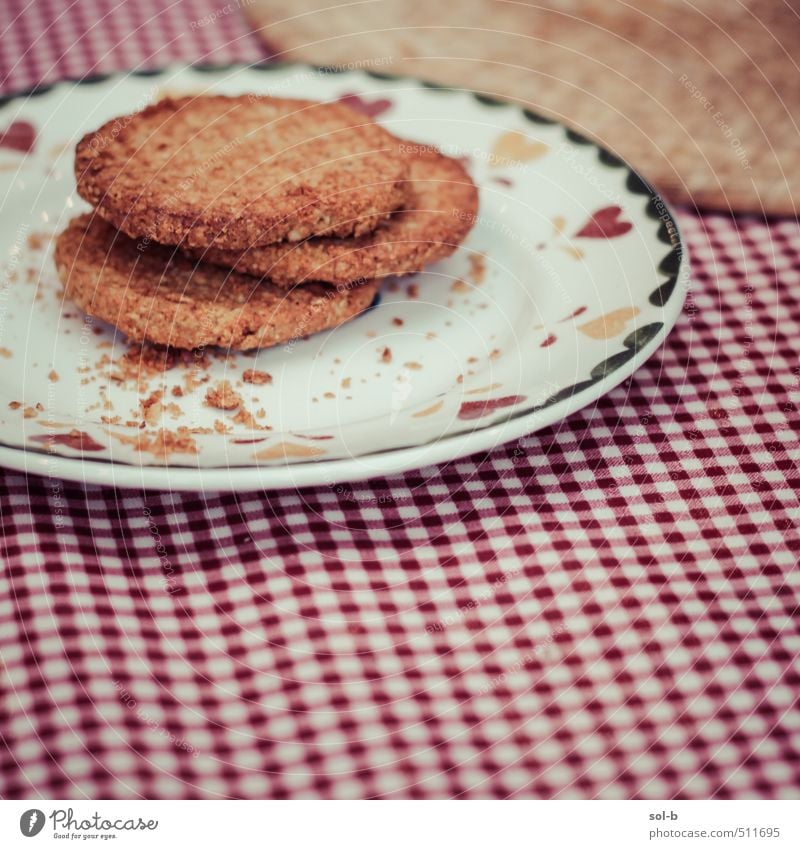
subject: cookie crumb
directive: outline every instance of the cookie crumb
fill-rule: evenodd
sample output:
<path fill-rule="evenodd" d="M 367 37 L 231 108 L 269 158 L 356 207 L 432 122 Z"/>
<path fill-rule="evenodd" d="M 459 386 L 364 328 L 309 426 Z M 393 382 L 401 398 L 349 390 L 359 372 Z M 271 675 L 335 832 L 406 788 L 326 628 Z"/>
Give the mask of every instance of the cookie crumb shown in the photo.
<path fill-rule="evenodd" d="M 403 319 L 398 317 L 394 317 L 392 320 L 392 324 L 399 327 L 404 325 L 404 323 Z"/>
<path fill-rule="evenodd" d="M 469 257 L 470 273 L 473 282 L 478 285 L 484 281 L 486 272 L 485 254 L 473 254 Z"/>
<path fill-rule="evenodd" d="M 392 363 L 392 355 L 391 351 L 389 347 L 385 347 L 381 353 L 381 362 L 387 364 Z"/>
<path fill-rule="evenodd" d="M 51 370 L 48 374 L 48 380 L 51 382 L 58 382 L 60 378 L 58 373 L 54 370 Z"/>
<path fill-rule="evenodd" d="M 163 390 L 158 389 L 151 392 L 148 397 L 140 401 L 140 405 L 144 422 L 150 425 L 155 425 L 161 416 L 163 409 L 162 401 L 163 395 Z"/>
<path fill-rule="evenodd" d="M 228 380 L 219 381 L 216 386 L 210 388 L 206 391 L 205 400 L 206 405 L 216 409 L 225 410 L 232 410 L 242 406 L 242 400 L 238 393 L 234 390 Z"/>
<path fill-rule="evenodd" d="M 255 430 L 272 430 L 270 426 L 263 425 L 256 421 L 256 419 L 251 412 L 243 408 L 237 412 L 233 419 L 235 423 L 240 424 Z M 261 410 L 258 413 L 265 415 L 265 411 Z"/>
<path fill-rule="evenodd" d="M 198 450 L 196 442 L 188 427 L 182 426 L 175 431 L 171 431 L 163 428 L 155 432 L 149 433 L 139 433 L 134 436 L 130 436 L 126 434 L 110 433 L 113 437 L 122 443 L 131 446 L 140 453 L 150 453 L 165 460 L 171 453 L 197 454 Z"/>
<path fill-rule="evenodd" d="M 25 406 L 23 412 L 23 417 L 26 419 L 34 418 L 45 409 L 41 403 L 38 403 L 34 406 Z"/>
<path fill-rule="evenodd" d="M 273 380 L 272 375 L 266 372 L 255 369 L 248 369 L 243 372 L 242 377 L 245 383 L 260 385 L 271 384 Z"/>

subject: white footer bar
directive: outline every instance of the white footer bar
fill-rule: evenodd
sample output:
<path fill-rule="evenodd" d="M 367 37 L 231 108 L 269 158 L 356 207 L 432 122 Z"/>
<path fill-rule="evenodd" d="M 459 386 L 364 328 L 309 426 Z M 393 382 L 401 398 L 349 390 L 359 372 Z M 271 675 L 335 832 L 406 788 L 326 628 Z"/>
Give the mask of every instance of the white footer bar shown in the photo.
<path fill-rule="evenodd" d="M 350 849 L 447 849 L 546 849 L 563 846 L 591 849 L 640 849 L 644 847 L 771 847 L 777 849 L 800 847 L 800 801 L 689 801 L 667 802 L 631 801 L 292 801 L 28 801 L 0 801 L 0 846 L 91 845 L 166 847 L 221 846 L 225 849 L 260 847 L 279 849 L 343 847 Z"/>

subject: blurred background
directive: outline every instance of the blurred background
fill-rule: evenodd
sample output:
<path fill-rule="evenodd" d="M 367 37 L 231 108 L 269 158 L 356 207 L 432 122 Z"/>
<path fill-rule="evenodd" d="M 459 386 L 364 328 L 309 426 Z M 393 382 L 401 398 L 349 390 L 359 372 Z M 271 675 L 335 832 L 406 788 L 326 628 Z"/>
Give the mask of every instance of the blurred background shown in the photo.
<path fill-rule="evenodd" d="M 799 6 L 779 0 L 555 0 L 512 2 L 505 0 L 463 0 L 445 5 L 417 0 L 385 0 L 335 5 L 321 0 L 251 0 L 244 12 L 274 56 L 326 64 L 380 61 L 389 73 L 408 74 L 512 98 L 553 116 L 598 139 L 645 174 L 672 199 L 720 209 L 793 213 L 798 195 L 798 109 L 800 73 L 792 54 L 800 43 Z"/>
<path fill-rule="evenodd" d="M 192 0 L 166 4 L 157 0 L 80 2 L 37 0 L 34 4 L 4 3 L 0 13 L 4 34 L 0 49 L 1 79 L 24 77 L 27 58 L 21 47 L 42 38 L 59 41 L 65 49 L 45 79 L 143 66 L 160 66 L 179 57 L 191 61 L 304 61 L 321 65 L 364 66 L 386 74 L 411 75 L 517 100 L 536 110 L 555 117 L 598 140 L 632 164 L 672 200 L 708 209 L 795 215 L 800 175 L 797 116 L 800 112 L 800 71 L 793 55 L 800 40 L 798 5 L 788 0 L 468 0 L 444 4 L 415 0 L 364 0 L 333 4 L 326 0 Z M 114 52 L 104 49 L 110 28 L 118 40 Z M 30 86 L 40 82 L 31 72 Z"/>

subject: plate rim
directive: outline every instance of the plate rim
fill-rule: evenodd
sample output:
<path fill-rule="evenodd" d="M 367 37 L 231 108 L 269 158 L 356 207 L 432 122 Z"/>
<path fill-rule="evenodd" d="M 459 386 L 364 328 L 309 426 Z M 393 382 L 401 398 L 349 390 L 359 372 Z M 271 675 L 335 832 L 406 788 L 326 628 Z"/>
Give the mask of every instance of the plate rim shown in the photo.
<path fill-rule="evenodd" d="M 510 413 L 507 418 L 477 429 L 450 434 L 421 445 L 392 448 L 338 459 L 289 462 L 279 465 L 251 465 L 203 467 L 186 464 L 135 464 L 109 458 L 61 455 L 39 447 L 7 445 L 0 440 L 0 466 L 25 473 L 54 476 L 46 467 L 54 462 L 58 467 L 58 478 L 82 483 L 179 491 L 233 491 L 337 484 L 395 475 L 434 464 L 458 460 L 473 453 L 490 450 L 548 427 L 591 405 L 636 372 L 666 340 L 680 316 L 689 288 L 689 260 L 686 245 L 672 209 L 662 196 L 638 171 L 599 142 L 573 129 L 563 122 L 510 100 L 475 89 L 440 84 L 414 76 L 391 74 L 364 68 L 318 65 L 306 62 L 264 60 L 252 63 L 172 63 L 156 68 L 144 68 L 64 78 L 0 96 L 0 115 L 15 101 L 40 96 L 60 87 L 98 84 L 133 77 L 151 78 L 187 70 L 210 75 L 239 70 L 267 73 L 288 69 L 306 69 L 325 74 L 358 74 L 377 80 L 413 83 L 431 92 L 466 93 L 486 108 L 503 107 L 516 110 L 530 123 L 559 127 L 570 142 L 595 149 L 602 165 L 627 170 L 626 193 L 647 197 L 645 216 L 661 223 L 656 235 L 668 251 L 656 266 L 666 277 L 650 295 L 650 302 L 663 310 L 662 321 L 649 337 L 638 343 L 635 335 L 652 324 L 639 328 L 624 338 L 621 354 L 633 349 L 633 353 L 601 377 L 583 381 L 569 387 L 539 405 Z M 664 285 L 672 285 L 662 304 L 652 300 Z M 369 461 L 380 458 L 382 466 L 373 468 Z M 660 269 L 667 262 L 675 265 L 669 272 Z M 604 366 L 609 357 L 591 371 Z"/>

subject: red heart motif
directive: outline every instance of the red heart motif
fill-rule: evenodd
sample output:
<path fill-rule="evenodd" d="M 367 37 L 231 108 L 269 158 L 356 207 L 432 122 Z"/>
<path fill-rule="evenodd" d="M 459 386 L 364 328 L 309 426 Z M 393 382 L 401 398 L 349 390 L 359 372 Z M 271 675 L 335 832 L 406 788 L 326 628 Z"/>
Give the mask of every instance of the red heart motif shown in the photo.
<path fill-rule="evenodd" d="M 585 312 L 588 308 L 587 306 L 583 305 L 579 307 L 568 316 L 563 319 L 561 319 L 559 323 L 562 323 L 579 316 Z"/>
<path fill-rule="evenodd" d="M 42 443 L 63 445 L 72 449 L 83 452 L 90 451 L 99 451 L 104 450 L 104 446 L 95 441 L 90 435 L 77 429 L 73 429 L 68 433 L 43 434 L 31 437 L 31 440 Z"/>
<path fill-rule="evenodd" d="M 596 211 L 584 226 L 576 233 L 574 237 L 593 238 L 612 238 L 623 235 L 630 231 L 633 226 L 630 222 L 619 219 L 622 209 L 618 206 L 609 206 Z"/>
<path fill-rule="evenodd" d="M 369 101 L 354 93 L 348 93 L 338 97 L 339 102 L 365 115 L 370 118 L 374 118 L 386 111 L 393 105 L 392 101 L 386 98 Z"/>
<path fill-rule="evenodd" d="M 517 404 L 525 400 L 525 396 L 505 396 L 507 397 L 466 402 L 462 404 L 458 414 L 458 418 L 464 420 L 469 420 L 483 417 L 498 409 Z"/>
<path fill-rule="evenodd" d="M 28 153 L 34 149 L 36 133 L 34 126 L 28 122 L 24 121 L 15 121 L 8 128 L 0 133 L 0 148 L 7 148 L 24 153 Z"/>

